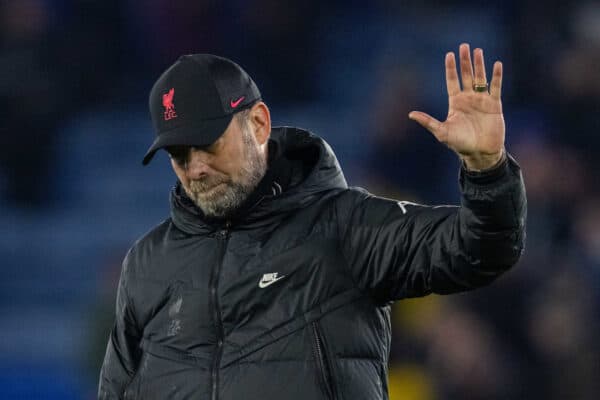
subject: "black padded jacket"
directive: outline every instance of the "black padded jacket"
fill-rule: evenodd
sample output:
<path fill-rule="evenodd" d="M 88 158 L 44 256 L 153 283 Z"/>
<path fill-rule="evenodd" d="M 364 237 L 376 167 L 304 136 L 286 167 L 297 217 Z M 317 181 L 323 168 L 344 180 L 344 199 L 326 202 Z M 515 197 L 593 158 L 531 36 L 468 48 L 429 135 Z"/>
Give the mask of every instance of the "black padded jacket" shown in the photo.
<path fill-rule="evenodd" d="M 510 156 L 492 171 L 472 175 L 461 168 L 459 182 L 462 195 L 460 206 L 426 206 L 374 196 L 363 189 L 349 188 L 331 148 L 319 137 L 297 128 L 273 128 L 269 147 L 278 149 L 260 189 L 243 212 L 226 221 L 208 221 L 176 185 L 171 194 L 171 216 L 134 244 L 125 258 L 117 294 L 116 322 L 110 337 L 99 383 L 99 399 L 199 399 L 222 400 L 309 399 L 366 400 L 387 399 L 387 366 L 391 340 L 390 303 L 396 300 L 435 293 L 448 294 L 487 285 L 517 262 L 524 248 L 526 205 L 524 186 L 518 165 Z"/>

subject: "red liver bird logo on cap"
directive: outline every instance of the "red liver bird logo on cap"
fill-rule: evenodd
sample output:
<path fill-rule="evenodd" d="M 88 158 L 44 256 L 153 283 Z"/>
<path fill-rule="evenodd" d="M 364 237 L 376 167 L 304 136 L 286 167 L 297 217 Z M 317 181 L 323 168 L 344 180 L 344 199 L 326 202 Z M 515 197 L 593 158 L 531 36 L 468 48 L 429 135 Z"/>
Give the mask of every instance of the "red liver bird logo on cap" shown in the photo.
<path fill-rule="evenodd" d="M 163 94 L 162 98 L 162 102 L 165 109 L 164 114 L 164 120 L 169 120 L 177 117 L 177 115 L 175 111 L 173 100 L 174 94 L 174 88 L 171 88 L 168 92 L 168 93 Z"/>

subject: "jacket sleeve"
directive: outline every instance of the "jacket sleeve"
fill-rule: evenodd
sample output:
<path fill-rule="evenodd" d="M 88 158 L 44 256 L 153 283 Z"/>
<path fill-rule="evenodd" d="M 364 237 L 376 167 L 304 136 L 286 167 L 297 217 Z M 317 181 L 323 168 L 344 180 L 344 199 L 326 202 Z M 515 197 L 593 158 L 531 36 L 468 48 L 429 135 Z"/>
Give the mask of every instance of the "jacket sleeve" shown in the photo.
<path fill-rule="evenodd" d="M 127 386 L 132 379 L 139 363 L 141 352 L 139 345 L 141 340 L 141 329 L 137 326 L 133 308 L 128 293 L 130 252 L 124 260 L 118 287 L 116 305 L 116 319 L 113 329 L 109 338 L 106 352 L 100 375 L 98 393 L 98 399 L 104 400 L 113 399 L 122 399 Z"/>
<path fill-rule="evenodd" d="M 359 287 L 381 301 L 386 302 L 403 298 L 423 296 L 432 293 L 445 294 L 467 290 L 488 284 L 517 262 L 524 248 L 526 212 L 526 197 L 520 167 L 509 154 L 503 162 L 492 170 L 481 173 L 470 173 L 461 167 L 459 181 L 461 192 L 461 206 L 428 206 L 376 197 L 363 190 L 350 189 L 339 199 L 337 212 L 340 223 L 340 246 L 353 278 Z"/>

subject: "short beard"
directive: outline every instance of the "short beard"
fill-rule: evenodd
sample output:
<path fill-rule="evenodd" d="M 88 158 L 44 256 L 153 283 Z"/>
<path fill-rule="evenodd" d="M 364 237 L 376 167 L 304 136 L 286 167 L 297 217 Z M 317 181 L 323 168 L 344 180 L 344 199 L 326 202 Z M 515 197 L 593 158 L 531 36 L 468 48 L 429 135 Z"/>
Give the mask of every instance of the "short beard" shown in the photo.
<path fill-rule="evenodd" d="M 242 128 L 242 139 L 244 143 L 244 161 L 239 173 L 239 177 L 234 181 L 227 177 L 213 176 L 197 180 L 190 181 L 189 188 L 184 188 L 187 194 L 202 211 L 205 216 L 212 218 L 226 218 L 235 213 L 256 188 L 266 173 L 267 165 L 265 157 L 260 153 L 258 144 L 250 129 L 243 123 Z"/>

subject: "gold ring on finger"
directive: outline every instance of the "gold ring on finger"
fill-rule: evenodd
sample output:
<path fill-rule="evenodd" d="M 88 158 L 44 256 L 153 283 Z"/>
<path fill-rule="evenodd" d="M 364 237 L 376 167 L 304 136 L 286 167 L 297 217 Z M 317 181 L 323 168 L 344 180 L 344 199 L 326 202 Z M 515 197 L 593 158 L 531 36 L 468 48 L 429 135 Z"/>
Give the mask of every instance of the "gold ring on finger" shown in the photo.
<path fill-rule="evenodd" d="M 476 92 L 488 92 L 488 84 L 486 83 L 474 83 L 473 86 L 473 90 Z"/>

